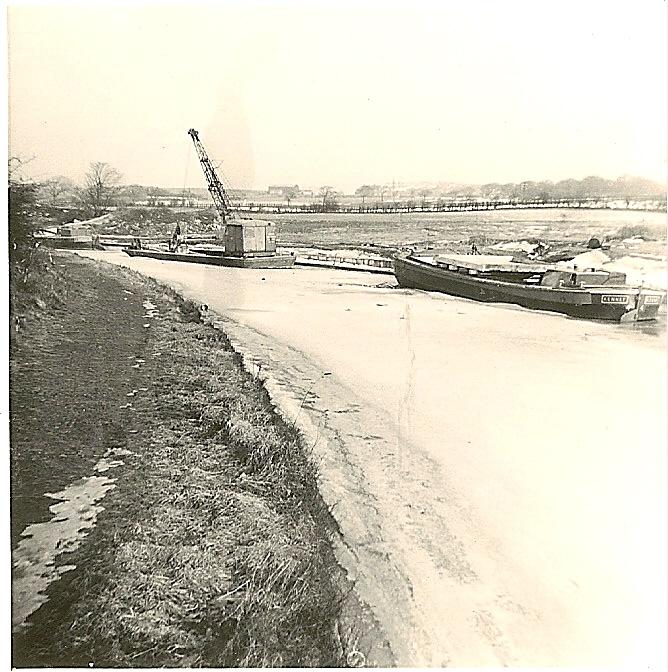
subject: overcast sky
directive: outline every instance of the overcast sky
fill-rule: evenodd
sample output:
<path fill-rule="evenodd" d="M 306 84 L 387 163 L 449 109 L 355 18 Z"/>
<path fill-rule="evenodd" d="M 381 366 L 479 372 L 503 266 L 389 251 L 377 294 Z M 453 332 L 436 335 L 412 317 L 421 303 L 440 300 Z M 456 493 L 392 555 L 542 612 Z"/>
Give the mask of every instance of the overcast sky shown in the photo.
<path fill-rule="evenodd" d="M 218 161 L 234 186 L 265 188 L 269 184 L 330 185 L 349 192 L 363 183 L 438 181 L 483 183 L 631 174 L 666 180 L 666 1 L 630 0 L 611 2 L 457 1 L 350 4 L 317 2 L 236 3 L 95 7 L 16 6 L 9 9 L 10 153 L 36 157 L 29 170 L 40 178 L 61 174 L 80 179 L 90 161 L 106 161 L 123 173 L 124 182 L 176 187 L 205 185 L 186 130 L 196 127 L 211 157 Z"/>

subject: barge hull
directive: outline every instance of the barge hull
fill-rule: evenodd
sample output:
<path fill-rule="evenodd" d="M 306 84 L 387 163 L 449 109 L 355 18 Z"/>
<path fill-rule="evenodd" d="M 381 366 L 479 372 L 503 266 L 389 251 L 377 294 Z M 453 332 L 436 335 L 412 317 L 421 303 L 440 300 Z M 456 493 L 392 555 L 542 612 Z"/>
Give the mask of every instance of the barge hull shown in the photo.
<path fill-rule="evenodd" d="M 420 260 L 398 257 L 395 261 L 395 275 L 400 287 L 434 291 L 483 302 L 508 303 L 528 308 L 562 313 L 576 318 L 615 321 L 642 321 L 656 319 L 661 298 L 660 292 L 643 292 L 638 300 L 638 289 L 612 287 L 602 292 L 600 287 L 595 291 L 544 288 L 518 285 L 512 283 L 485 279 L 441 268 Z M 603 296 L 625 297 L 624 302 L 607 303 Z"/>
<path fill-rule="evenodd" d="M 293 267 L 295 260 L 294 256 L 289 255 L 259 256 L 252 257 L 248 256 L 240 257 L 220 255 L 189 253 L 179 253 L 164 251 L 133 249 L 127 248 L 123 251 L 131 257 L 143 257 L 168 261 L 176 261 L 237 268 L 264 269 L 283 269 Z"/>
<path fill-rule="evenodd" d="M 41 245 L 50 249 L 73 250 L 88 250 L 95 249 L 93 244 L 92 239 L 74 239 L 65 237 L 47 236 L 42 237 L 38 236 L 34 236 L 34 239 Z"/>

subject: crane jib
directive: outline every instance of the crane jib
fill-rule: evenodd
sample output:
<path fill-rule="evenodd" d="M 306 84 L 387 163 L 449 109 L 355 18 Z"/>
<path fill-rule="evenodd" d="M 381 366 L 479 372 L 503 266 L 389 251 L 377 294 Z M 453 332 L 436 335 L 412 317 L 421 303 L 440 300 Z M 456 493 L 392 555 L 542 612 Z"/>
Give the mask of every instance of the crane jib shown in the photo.
<path fill-rule="evenodd" d="M 218 212 L 225 223 L 232 213 L 231 203 L 229 197 L 210 160 L 199 138 L 198 132 L 194 129 L 189 129 L 188 133 L 192 139 L 207 182 L 208 188 Z"/>

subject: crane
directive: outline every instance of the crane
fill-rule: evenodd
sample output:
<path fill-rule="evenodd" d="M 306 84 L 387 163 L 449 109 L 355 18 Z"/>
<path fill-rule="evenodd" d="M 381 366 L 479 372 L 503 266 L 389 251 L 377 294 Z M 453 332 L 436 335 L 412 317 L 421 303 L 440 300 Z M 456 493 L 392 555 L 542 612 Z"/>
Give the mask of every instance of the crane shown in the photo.
<path fill-rule="evenodd" d="M 236 257 L 241 266 L 252 259 L 257 258 L 253 263 L 262 268 L 279 267 L 289 267 L 295 262 L 291 255 L 276 255 L 275 225 L 271 222 L 238 217 L 233 213 L 229 196 L 222 182 L 219 178 L 200 140 L 198 132 L 192 128 L 187 131 L 193 141 L 212 197 L 223 224 L 224 256 L 226 260 Z M 180 232 L 175 231 L 174 242 L 169 247 L 177 250 L 179 246 Z M 256 260 L 264 257 L 264 262 Z M 257 265 L 261 263 L 270 265 Z"/>
<path fill-rule="evenodd" d="M 192 128 L 187 131 L 194 143 L 207 183 L 209 191 L 212 197 L 223 224 L 225 227 L 227 220 L 234 217 L 232 210 L 230 198 L 216 172 L 199 138 L 198 131 Z"/>

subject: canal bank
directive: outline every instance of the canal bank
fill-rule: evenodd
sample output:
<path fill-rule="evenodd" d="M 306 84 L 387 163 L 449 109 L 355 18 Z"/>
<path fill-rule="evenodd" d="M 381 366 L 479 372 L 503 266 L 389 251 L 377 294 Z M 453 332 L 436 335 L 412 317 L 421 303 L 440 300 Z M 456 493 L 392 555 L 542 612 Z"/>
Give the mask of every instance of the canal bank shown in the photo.
<path fill-rule="evenodd" d="M 373 649 L 356 625 L 359 606 L 343 599 L 350 589 L 334 558 L 330 541 L 338 533 L 317 491 L 316 473 L 297 431 L 277 416 L 259 379 L 245 371 L 223 332 L 203 323 L 201 309 L 171 291 L 132 272 L 58 253 L 53 258 L 61 283 L 57 302 L 36 302 L 37 310 L 23 323 L 11 360 L 12 459 L 13 665 L 30 667 L 243 666 L 333 666 L 364 662 Z"/>
<path fill-rule="evenodd" d="M 511 306 L 481 304 L 443 295 L 397 289 L 373 276 L 332 270 L 242 271 L 196 268 L 191 265 L 128 259 L 123 255 L 89 253 L 94 257 L 129 266 L 173 287 L 192 299 L 207 303 L 226 334 L 290 419 L 309 439 L 322 474 L 321 491 L 339 525 L 345 545 L 336 554 L 388 636 L 398 664 L 466 666 L 637 665 L 639 660 L 662 668 L 664 624 L 665 550 L 659 542 L 665 529 L 665 321 L 638 328 L 582 321 Z"/>

